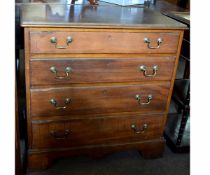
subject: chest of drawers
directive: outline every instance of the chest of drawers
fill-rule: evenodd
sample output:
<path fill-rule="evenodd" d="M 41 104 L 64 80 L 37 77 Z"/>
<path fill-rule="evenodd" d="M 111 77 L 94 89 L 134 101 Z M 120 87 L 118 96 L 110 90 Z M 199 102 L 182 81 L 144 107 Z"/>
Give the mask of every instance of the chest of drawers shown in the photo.
<path fill-rule="evenodd" d="M 56 158 L 80 154 L 96 156 L 129 149 L 139 150 L 146 159 L 161 156 L 164 146 L 164 141 L 162 137 L 173 86 L 183 33 L 185 26 L 148 9 L 132 7 L 106 6 L 90 7 L 80 15 L 80 18 L 61 18 L 60 21 L 43 13 L 43 18 L 32 15 L 33 10 L 28 10 L 32 7 L 28 5 L 22 8 L 22 25 L 25 29 L 25 63 L 27 106 L 28 140 L 28 166 L 30 170 L 44 169 Z M 105 13 L 112 8 L 118 14 L 125 13 L 121 17 Z"/>

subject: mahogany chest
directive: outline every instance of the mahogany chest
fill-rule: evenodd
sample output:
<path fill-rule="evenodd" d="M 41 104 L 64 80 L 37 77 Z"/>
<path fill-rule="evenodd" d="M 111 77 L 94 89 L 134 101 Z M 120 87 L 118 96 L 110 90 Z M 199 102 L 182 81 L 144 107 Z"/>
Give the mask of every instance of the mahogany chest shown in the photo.
<path fill-rule="evenodd" d="M 162 136 L 169 107 L 184 30 L 186 26 L 149 9 L 134 7 L 123 7 L 111 5 L 103 6 L 77 5 L 36 4 L 22 6 L 22 13 L 21 24 L 24 28 L 25 34 L 25 65 L 27 108 L 28 140 L 28 169 L 33 170 L 43 169 L 49 166 L 52 161 L 60 157 L 82 154 L 86 155 L 97 156 L 128 149 L 139 150 L 145 158 L 154 158 L 162 155 L 164 147 L 164 140 Z"/>

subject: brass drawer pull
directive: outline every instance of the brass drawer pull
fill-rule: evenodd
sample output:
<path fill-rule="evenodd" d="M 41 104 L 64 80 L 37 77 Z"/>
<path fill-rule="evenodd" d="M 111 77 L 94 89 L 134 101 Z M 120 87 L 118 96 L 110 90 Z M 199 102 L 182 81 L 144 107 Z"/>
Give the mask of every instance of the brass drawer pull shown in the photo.
<path fill-rule="evenodd" d="M 71 100 L 70 98 L 66 98 L 64 102 L 65 105 L 63 106 L 58 106 L 57 101 L 56 100 L 52 98 L 51 100 L 50 98 L 50 103 L 54 106 L 55 106 L 56 109 L 66 109 L 67 108 L 67 104 L 70 104 Z"/>
<path fill-rule="evenodd" d="M 134 131 L 136 134 L 141 134 L 145 132 L 145 131 L 148 127 L 148 125 L 146 124 L 143 125 L 142 128 L 140 128 L 138 129 L 135 124 L 132 124 L 131 127 Z"/>
<path fill-rule="evenodd" d="M 66 139 L 67 137 L 70 133 L 71 132 L 67 129 L 66 129 L 63 134 L 59 134 L 55 131 L 54 130 L 50 131 L 50 135 L 56 139 L 59 140 Z"/>
<path fill-rule="evenodd" d="M 163 40 L 162 38 L 158 38 L 157 41 L 157 46 L 156 47 L 150 46 L 150 42 L 151 42 L 149 38 L 144 38 L 144 43 L 147 43 L 147 47 L 150 49 L 156 49 L 160 48 L 160 44 L 164 41 Z"/>
<path fill-rule="evenodd" d="M 153 71 L 153 74 L 149 75 L 151 74 L 147 74 L 147 67 L 144 65 L 142 65 L 139 67 L 141 71 L 143 71 L 144 76 L 147 77 L 155 77 L 157 73 L 158 67 L 159 66 L 155 65 L 152 67 Z"/>
<path fill-rule="evenodd" d="M 148 101 L 144 103 L 145 102 L 141 102 L 141 96 L 137 94 L 136 97 L 136 99 L 140 105 L 146 105 L 150 104 L 153 97 L 151 96 L 153 95 L 148 95 L 147 100 L 148 98 Z"/>
<path fill-rule="evenodd" d="M 58 79 L 63 79 L 68 78 L 70 73 L 72 70 L 72 68 L 71 67 L 67 67 L 65 68 L 65 72 L 66 76 L 58 76 L 58 72 L 56 68 L 57 67 L 52 66 L 51 68 L 50 66 L 50 71 L 55 74 L 55 78 Z"/>
<path fill-rule="evenodd" d="M 66 49 L 67 48 L 69 44 L 73 42 L 73 40 L 71 36 L 68 36 L 66 39 L 66 45 L 60 46 L 57 45 L 57 38 L 56 37 L 52 37 L 50 38 L 50 42 L 55 45 L 55 48 L 60 49 Z"/>

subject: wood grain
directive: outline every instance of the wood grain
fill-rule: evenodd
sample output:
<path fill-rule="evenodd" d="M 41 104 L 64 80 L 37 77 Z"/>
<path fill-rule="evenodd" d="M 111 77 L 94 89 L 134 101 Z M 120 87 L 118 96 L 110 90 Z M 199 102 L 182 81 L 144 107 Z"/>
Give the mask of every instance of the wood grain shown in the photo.
<path fill-rule="evenodd" d="M 90 58 L 86 58 L 80 59 L 74 58 L 60 59 L 62 58 L 52 59 L 35 59 L 31 60 L 30 64 L 31 76 L 31 86 L 50 85 L 60 85 L 64 84 L 69 85 L 79 83 L 91 83 L 114 82 L 136 82 L 145 81 L 170 80 L 173 72 L 175 57 L 140 57 L 138 58 L 96 58 L 94 59 Z M 140 69 L 141 64 L 147 66 L 147 73 L 152 76 L 153 72 L 153 66 L 157 64 L 158 68 L 157 75 L 154 77 L 146 77 Z M 55 74 L 50 71 L 50 69 L 53 65 L 57 69 L 58 75 L 66 78 L 62 79 L 55 78 Z M 66 75 L 65 68 L 70 66 L 71 70 L 67 78 Z"/>
<path fill-rule="evenodd" d="M 125 7 L 114 5 L 107 4 L 105 5 L 94 6 L 83 4 L 79 5 L 59 4 L 53 4 L 47 3 L 39 4 L 23 4 L 21 14 L 21 25 L 25 27 L 52 27 L 73 28 L 77 27 L 78 28 L 118 28 L 122 29 L 127 28 L 150 29 L 185 29 L 187 25 L 185 25 L 165 16 L 158 12 L 154 10 L 148 8 L 144 8 L 133 6 Z M 56 11 L 58 13 L 62 15 L 56 15 Z M 66 9 L 64 11 L 58 9 Z"/>
<path fill-rule="evenodd" d="M 101 114 L 106 113 L 133 112 L 137 111 L 141 113 L 152 112 L 164 112 L 166 109 L 166 104 L 169 91 L 170 84 L 171 83 L 167 82 L 163 84 L 160 84 L 131 85 L 117 86 L 99 86 L 77 87 L 57 88 L 35 89 L 31 90 L 31 116 L 50 116 L 69 115 L 70 118 L 72 114 L 73 115 Z M 137 102 L 136 98 L 137 93 L 142 97 L 142 103 L 146 103 L 148 100 L 147 98 L 150 93 L 153 97 L 150 104 L 146 105 L 142 105 Z M 66 106 L 66 109 L 57 109 L 50 103 L 50 99 L 56 99 L 58 106 Z M 64 100 L 69 97 L 71 100 L 70 104 L 65 105 Z"/>
<path fill-rule="evenodd" d="M 120 143 L 132 141 L 140 141 L 158 138 L 162 136 L 163 121 L 163 117 L 160 115 L 155 115 L 136 117 L 138 116 L 129 115 L 131 116 L 120 118 L 82 119 L 65 121 L 44 122 L 32 123 L 33 137 L 32 148 L 57 148 L 78 146 L 89 145 L 115 143 Z M 147 123 L 148 127 L 144 133 L 136 134 L 134 130 L 130 127 L 134 123 L 138 129 L 142 129 L 143 125 Z M 65 136 L 65 130 L 69 130 L 69 135 Z M 55 132 L 57 135 L 51 136 L 50 132 Z M 57 139 L 62 138 L 64 139 Z"/>
<path fill-rule="evenodd" d="M 48 167 L 53 160 L 66 156 L 86 154 L 94 156 L 102 155 L 116 151 L 131 149 L 139 150 L 145 158 L 154 158 L 162 155 L 165 141 L 161 137 L 163 132 L 172 92 L 184 30 L 187 26 L 146 8 L 109 6 L 71 6 L 70 11 L 59 17 L 52 14 L 53 7 L 48 4 L 37 4 L 36 9 L 34 5 L 22 5 L 21 23 L 25 28 L 25 65 L 27 108 L 28 138 L 28 169 L 39 170 Z M 66 66 L 70 66 L 72 71 L 68 80 L 56 80 L 49 70 L 50 66 L 55 66 L 60 76 L 64 75 L 63 71 Z M 139 68 L 141 64 L 148 66 L 148 73 L 152 73 L 151 67 L 157 63 L 159 67 L 156 78 L 145 78 Z M 66 49 L 58 49 L 49 41 L 52 36 L 56 37 L 58 46 L 65 45 L 67 36 L 71 36 L 73 40 Z M 144 41 L 145 36 L 151 40 L 151 46 L 157 46 L 157 40 L 160 36 L 163 40 L 159 49 L 149 49 Z M 72 99 L 65 109 L 57 109 L 48 101 L 53 98 L 57 101 L 57 106 L 63 106 L 66 97 Z M 148 127 L 143 134 L 135 134 L 131 127 L 132 123 L 141 128 L 143 124 L 147 123 Z M 136 99 L 137 94 L 143 97 L 141 102 L 148 102 L 147 97 L 150 93 L 153 97 L 149 105 L 140 105 Z M 67 132 L 65 139 L 58 140 L 53 137 L 61 137 Z M 69 135 L 66 129 L 70 131 Z"/>
<path fill-rule="evenodd" d="M 28 142 L 28 146 L 30 149 L 31 145 L 31 139 L 33 134 L 31 128 L 31 119 L 30 98 L 30 67 L 30 54 L 29 41 L 30 43 L 29 34 L 29 30 L 28 28 L 24 28 L 24 44 L 25 60 L 25 78 L 26 94 L 26 104 L 27 120 L 27 133 L 28 139 L 27 137 Z"/>
<path fill-rule="evenodd" d="M 31 53 L 176 53 L 178 40 L 179 38 L 179 33 L 174 33 L 165 32 L 157 33 L 147 32 L 143 33 L 121 32 L 116 33 L 111 30 L 108 32 L 79 32 L 71 31 L 67 32 L 63 31 L 55 31 L 51 32 L 47 31 L 34 31 L 30 32 L 30 45 Z M 66 45 L 66 37 L 71 36 L 73 40 L 66 49 L 59 49 L 55 48 L 55 45 L 50 42 L 50 37 L 56 37 L 58 46 Z M 162 38 L 163 40 L 159 49 L 149 49 L 146 43 L 144 43 L 144 38 L 149 38 L 151 41 L 151 46 L 157 47 L 157 38 Z"/>

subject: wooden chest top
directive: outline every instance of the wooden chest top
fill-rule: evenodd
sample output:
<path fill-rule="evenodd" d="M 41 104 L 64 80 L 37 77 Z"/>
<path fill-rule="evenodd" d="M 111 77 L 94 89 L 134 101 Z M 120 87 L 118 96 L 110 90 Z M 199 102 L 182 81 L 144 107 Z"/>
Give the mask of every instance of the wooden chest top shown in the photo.
<path fill-rule="evenodd" d="M 137 7 L 133 6 L 125 7 L 114 5 L 104 5 L 94 6 L 86 4 L 82 5 L 54 4 L 47 3 L 43 4 L 27 4 L 21 5 L 21 25 L 25 27 L 66 27 L 105 28 L 125 28 L 154 29 L 186 29 L 185 25 L 176 21 L 165 16 L 160 13 L 145 7 Z"/>

